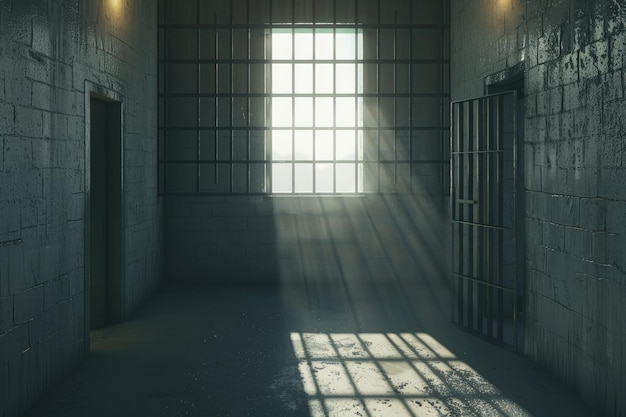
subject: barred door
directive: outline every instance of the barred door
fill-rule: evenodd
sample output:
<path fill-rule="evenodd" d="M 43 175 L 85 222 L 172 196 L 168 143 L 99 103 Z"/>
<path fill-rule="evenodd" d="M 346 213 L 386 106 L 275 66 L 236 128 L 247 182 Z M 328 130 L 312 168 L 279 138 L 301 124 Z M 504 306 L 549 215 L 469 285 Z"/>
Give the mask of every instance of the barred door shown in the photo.
<path fill-rule="evenodd" d="M 468 100 L 453 102 L 451 106 L 452 127 L 451 138 L 451 168 L 452 270 L 453 288 L 452 319 L 455 324 L 497 342 L 518 349 L 520 330 L 518 312 L 518 276 L 516 238 L 516 215 L 515 211 L 517 195 L 516 161 L 517 155 L 516 91 Z"/>

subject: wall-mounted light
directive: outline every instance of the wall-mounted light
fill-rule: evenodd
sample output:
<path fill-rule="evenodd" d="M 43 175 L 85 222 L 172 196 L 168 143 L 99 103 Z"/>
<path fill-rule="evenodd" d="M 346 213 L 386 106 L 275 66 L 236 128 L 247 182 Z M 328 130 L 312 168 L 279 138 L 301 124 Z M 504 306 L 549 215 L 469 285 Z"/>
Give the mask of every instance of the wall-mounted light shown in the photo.
<path fill-rule="evenodd" d="M 124 0 L 107 0 L 109 11 L 111 15 L 115 18 L 119 18 L 121 16 L 124 4 Z"/>

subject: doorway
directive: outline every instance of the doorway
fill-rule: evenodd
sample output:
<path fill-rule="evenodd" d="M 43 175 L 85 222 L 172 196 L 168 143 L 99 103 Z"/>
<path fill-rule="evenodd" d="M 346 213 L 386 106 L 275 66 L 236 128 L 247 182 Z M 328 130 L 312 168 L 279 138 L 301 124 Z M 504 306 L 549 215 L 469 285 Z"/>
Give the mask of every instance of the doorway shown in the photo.
<path fill-rule="evenodd" d="M 523 123 L 517 123 L 523 120 L 523 78 L 513 83 L 491 86 L 486 96 L 452 103 L 451 162 L 452 269 L 453 287 L 452 319 L 458 326 L 516 350 L 521 349 L 523 336 L 524 279 L 523 264 L 523 199 L 524 195 L 523 176 Z"/>
<path fill-rule="evenodd" d="M 88 330 L 97 329 L 121 320 L 122 312 L 122 286 L 123 276 L 122 269 L 123 247 L 123 182 L 122 109 L 121 102 L 92 94 L 89 101 L 90 107 L 90 118 L 88 151 L 89 175 L 87 193 L 88 206 L 86 223 L 87 239 L 86 261 L 87 297 L 86 309 Z"/>

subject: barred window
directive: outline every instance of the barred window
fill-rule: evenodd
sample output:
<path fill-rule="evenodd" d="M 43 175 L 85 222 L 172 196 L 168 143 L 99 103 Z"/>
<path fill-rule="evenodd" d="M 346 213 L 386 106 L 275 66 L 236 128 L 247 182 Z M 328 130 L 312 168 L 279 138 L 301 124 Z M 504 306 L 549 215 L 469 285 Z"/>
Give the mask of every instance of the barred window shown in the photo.
<path fill-rule="evenodd" d="M 447 182 L 449 133 L 449 73 L 447 9 L 437 2 L 422 0 L 330 0 L 307 2 L 292 0 L 246 0 L 186 1 L 160 0 L 159 41 L 158 191 L 160 195 L 230 195 L 378 193 L 440 193 Z"/>
<path fill-rule="evenodd" d="M 272 193 L 354 193 L 363 191 L 362 177 L 363 141 L 363 101 L 358 95 L 362 93 L 363 65 L 359 61 L 362 57 L 362 31 L 354 29 L 278 29 L 271 30 L 271 163 Z"/>

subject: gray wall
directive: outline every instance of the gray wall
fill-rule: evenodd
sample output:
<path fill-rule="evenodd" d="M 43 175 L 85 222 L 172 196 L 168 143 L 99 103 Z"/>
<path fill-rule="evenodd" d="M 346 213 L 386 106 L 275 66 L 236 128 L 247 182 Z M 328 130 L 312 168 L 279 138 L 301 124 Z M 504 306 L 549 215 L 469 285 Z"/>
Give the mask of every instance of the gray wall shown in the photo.
<path fill-rule="evenodd" d="M 626 173 L 623 166 L 626 103 L 624 99 L 624 53 L 626 49 L 626 10 L 617 1 L 464 1 L 452 1 L 451 92 L 454 100 L 483 95 L 485 77 L 524 62 L 526 102 L 524 164 L 526 195 L 526 334 L 525 353 L 578 389 L 586 400 L 608 415 L 623 415 L 626 411 L 626 351 L 623 347 L 626 343 L 626 272 L 625 260 L 626 214 Z"/>
<path fill-rule="evenodd" d="M 130 2 L 95 0 L 0 0 L 0 415 L 12 416 L 28 407 L 44 389 L 52 384 L 85 356 L 85 273 L 84 264 L 86 116 L 89 90 L 102 85 L 100 92 L 113 92 L 122 98 L 124 111 L 125 179 L 125 284 L 123 290 L 124 315 L 128 314 L 154 289 L 159 277 L 160 208 L 156 193 L 156 1 L 144 0 Z"/>
<path fill-rule="evenodd" d="M 393 0 L 381 3 L 380 18 L 376 0 L 295 2 L 290 1 L 232 1 L 207 2 L 162 0 L 160 23 L 160 96 L 163 110 L 159 122 L 162 147 L 159 161 L 162 174 L 160 191 L 164 193 L 165 275 L 170 282 L 221 285 L 252 283 L 296 289 L 291 300 L 314 293 L 332 293 L 333 288 L 364 285 L 372 279 L 382 286 L 402 281 L 420 284 L 444 277 L 444 230 L 442 226 L 443 198 L 448 167 L 443 144 L 447 142 L 448 87 L 447 2 Z M 388 194 L 341 196 L 316 196 L 262 195 L 266 188 L 263 170 L 250 170 L 250 190 L 261 195 L 246 195 L 246 175 L 230 187 L 229 165 L 222 165 L 219 181 L 212 176 L 204 181 L 214 188 L 203 186 L 203 164 L 230 158 L 232 135 L 234 154 L 242 155 L 235 139 L 251 138 L 255 158 L 270 162 L 266 152 L 266 101 L 258 95 L 265 92 L 264 67 L 257 62 L 244 69 L 248 59 L 264 59 L 265 24 L 290 22 L 293 17 L 297 22 L 363 22 L 364 57 L 369 59 L 364 75 L 364 91 L 368 93 L 364 126 L 380 130 L 365 130 L 364 153 L 370 174 L 363 175 L 364 189 Z M 222 156 L 203 153 L 203 135 L 218 135 L 218 125 Z M 397 157 L 389 139 L 395 134 L 400 144 L 411 138 L 413 148 L 398 146 Z M 217 125 L 210 106 L 217 92 L 221 93 Z M 249 109 L 240 104 L 242 92 L 253 95 Z M 237 27 L 231 36 L 230 23 L 252 25 L 250 31 Z M 238 57 L 236 70 L 222 62 Z M 212 23 L 222 23 L 217 39 Z M 219 52 L 206 52 L 218 41 Z M 245 169 L 245 158 L 232 156 Z M 405 25 L 393 32 L 394 21 Z M 393 180 L 394 167 L 398 169 L 397 185 Z M 376 150 L 380 132 L 380 161 Z M 199 117 L 196 103 L 203 100 Z M 377 51 L 379 33 L 382 50 Z M 395 158 L 404 161 L 394 166 Z M 215 65 L 220 76 L 215 79 Z M 388 25 L 382 30 L 377 23 Z M 297 6 L 292 16 L 291 5 Z M 402 97 L 389 96 L 398 92 Z"/>
<path fill-rule="evenodd" d="M 443 277 L 444 243 L 441 202 L 429 195 L 373 195 L 348 197 L 318 196 L 249 196 L 231 196 L 167 197 L 165 205 L 166 271 L 167 278 L 176 281 L 224 285 L 251 283 L 287 287 L 325 280 L 330 286 L 341 285 L 343 279 L 355 280 L 366 279 L 371 275 L 382 282 L 392 282 L 396 279 L 419 281 L 423 277 L 434 279 Z"/>

